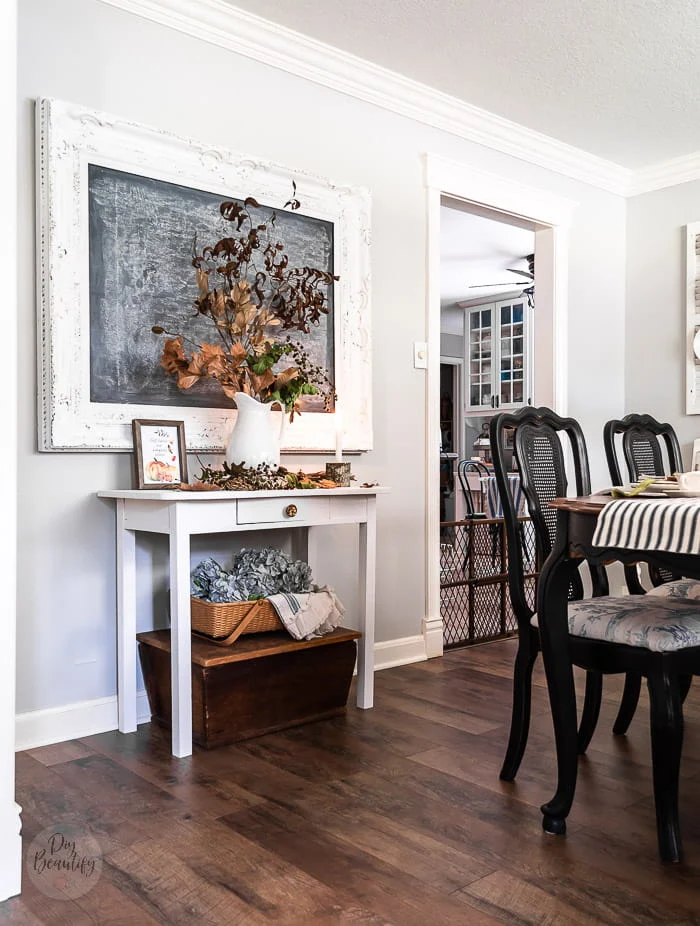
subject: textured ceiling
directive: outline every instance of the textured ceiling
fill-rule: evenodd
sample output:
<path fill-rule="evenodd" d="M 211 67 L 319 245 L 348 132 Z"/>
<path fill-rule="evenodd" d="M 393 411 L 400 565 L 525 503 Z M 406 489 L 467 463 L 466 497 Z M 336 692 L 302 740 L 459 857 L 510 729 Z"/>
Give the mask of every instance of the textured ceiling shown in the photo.
<path fill-rule="evenodd" d="M 467 211 L 443 206 L 440 215 L 440 291 L 441 305 L 444 309 L 458 301 L 483 297 L 496 297 L 514 289 L 524 282 L 522 278 L 510 272 L 508 267 L 528 271 L 526 256 L 535 251 L 535 238 L 534 231 L 475 215 Z M 502 284 L 498 286 L 482 288 L 486 284 Z"/>
<path fill-rule="evenodd" d="M 692 0 L 518 0 L 352 0 L 236 0 L 233 5 L 354 54 L 513 121 L 633 169 L 700 150 L 700 57 L 695 50 L 700 29 L 700 1 Z"/>

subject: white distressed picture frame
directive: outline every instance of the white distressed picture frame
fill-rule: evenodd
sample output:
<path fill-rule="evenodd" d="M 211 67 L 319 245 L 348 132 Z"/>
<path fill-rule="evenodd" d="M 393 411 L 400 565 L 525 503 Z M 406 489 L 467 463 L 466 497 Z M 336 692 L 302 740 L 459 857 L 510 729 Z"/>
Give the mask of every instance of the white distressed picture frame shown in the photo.
<path fill-rule="evenodd" d="M 700 357 L 696 352 L 696 337 L 700 331 L 700 221 L 687 224 L 685 231 L 686 257 L 685 263 L 686 281 L 685 300 L 686 304 L 685 321 L 686 379 L 686 414 L 700 414 Z"/>
<path fill-rule="evenodd" d="M 88 219 L 87 165 L 94 164 L 236 198 L 251 196 L 274 207 L 287 201 L 295 179 L 303 202 L 303 214 L 334 223 L 334 273 L 339 276 L 334 293 L 335 383 L 342 411 L 342 445 L 348 452 L 372 449 L 370 295 L 370 195 L 365 189 L 340 185 L 308 173 L 205 144 L 60 101 L 42 98 L 37 101 L 38 181 L 39 449 L 47 451 L 132 451 L 131 421 L 135 418 L 176 418 L 185 421 L 188 451 L 224 451 L 235 420 L 235 410 L 152 405 L 94 403 L 90 401 Z M 336 445 L 336 415 L 305 412 L 285 428 L 283 452 L 331 452 Z"/>

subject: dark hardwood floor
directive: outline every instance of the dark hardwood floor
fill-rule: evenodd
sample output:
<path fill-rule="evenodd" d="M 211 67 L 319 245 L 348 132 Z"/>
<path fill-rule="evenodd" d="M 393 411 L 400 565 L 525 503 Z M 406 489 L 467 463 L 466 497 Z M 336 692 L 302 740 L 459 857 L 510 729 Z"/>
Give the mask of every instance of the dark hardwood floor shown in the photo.
<path fill-rule="evenodd" d="M 23 807 L 25 846 L 45 828 L 64 822 L 95 835 L 103 854 L 103 871 L 92 890 L 74 900 L 51 900 L 26 877 L 23 896 L 0 906 L 0 923 L 120 926 L 124 924 L 321 924 L 342 923 L 408 926 L 433 924 L 543 924 L 547 926 L 700 924 L 700 682 L 696 682 L 686 704 L 686 731 L 681 794 L 686 864 L 664 867 L 657 858 L 651 781 L 647 699 L 645 692 L 628 737 L 615 739 L 610 732 L 622 689 L 619 680 L 607 679 L 601 719 L 587 757 L 581 760 L 579 788 L 566 839 L 546 837 L 541 831 L 539 807 L 553 792 L 554 764 L 550 717 L 540 665 L 535 676 L 532 735 L 516 784 L 504 784 L 497 779 L 506 741 L 514 642 L 507 641 L 449 653 L 441 660 L 383 671 L 376 676 L 376 709 L 365 712 L 349 707 L 347 715 L 178 760 L 169 755 L 167 736 L 149 724 L 128 737 L 112 732 L 17 755 L 18 799 Z"/>

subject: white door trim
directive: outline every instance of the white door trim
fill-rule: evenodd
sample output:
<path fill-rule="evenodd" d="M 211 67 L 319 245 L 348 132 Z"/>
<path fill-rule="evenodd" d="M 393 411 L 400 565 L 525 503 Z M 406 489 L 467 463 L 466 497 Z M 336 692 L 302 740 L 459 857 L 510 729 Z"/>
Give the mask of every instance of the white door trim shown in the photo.
<path fill-rule="evenodd" d="M 0 781 L 0 902 L 19 893 L 21 888 L 21 862 L 20 809 L 15 802 L 15 767 L 14 758 L 15 722 L 16 624 L 17 473 L 17 328 L 18 310 L 17 287 L 17 219 L 16 202 L 17 180 L 17 2 L 12 0 L 2 6 L 0 17 L 0 110 L 4 133 L 0 145 L 0 162 L 2 166 L 2 185 L 0 189 L 0 251 L 5 257 L 5 291 L 8 297 L 3 303 L 2 324 L 5 353 L 5 376 L 3 402 L 4 447 L 0 460 L 0 483 L 3 487 L 3 533 L 6 539 L 0 563 L 0 587 L 2 591 L 2 606 L 0 610 Z"/>
<path fill-rule="evenodd" d="M 476 204 L 534 222 L 541 227 L 536 231 L 537 277 L 538 296 L 535 324 L 534 396 L 537 403 L 548 405 L 561 414 L 566 414 L 568 389 L 568 290 L 568 232 L 577 203 L 544 190 L 515 181 L 508 177 L 479 170 L 468 165 L 428 153 L 424 158 L 427 219 L 427 299 L 426 320 L 428 347 L 426 438 L 426 602 L 423 630 L 428 658 L 441 655 L 443 650 L 442 623 L 440 611 L 439 499 L 436 487 L 439 481 L 439 379 L 440 343 L 440 209 L 443 196 Z"/>

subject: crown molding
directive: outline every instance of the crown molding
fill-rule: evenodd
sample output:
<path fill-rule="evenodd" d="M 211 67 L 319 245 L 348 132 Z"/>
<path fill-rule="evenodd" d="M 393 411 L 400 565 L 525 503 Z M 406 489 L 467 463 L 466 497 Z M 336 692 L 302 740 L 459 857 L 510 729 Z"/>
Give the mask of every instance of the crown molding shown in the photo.
<path fill-rule="evenodd" d="M 700 152 L 641 168 L 629 169 L 511 121 L 356 56 L 240 9 L 223 0 L 99 0 L 104 3 L 305 79 L 478 144 L 617 195 L 628 197 L 700 179 Z"/>
<path fill-rule="evenodd" d="M 105 3 L 332 89 L 457 136 L 618 195 L 625 195 L 630 183 L 630 171 L 626 168 L 491 113 L 358 57 L 242 10 L 222 0 L 100 0 Z"/>
<path fill-rule="evenodd" d="M 692 181 L 700 180 L 700 152 L 694 152 L 690 154 L 632 171 L 631 182 L 626 195 L 635 196 Z"/>

